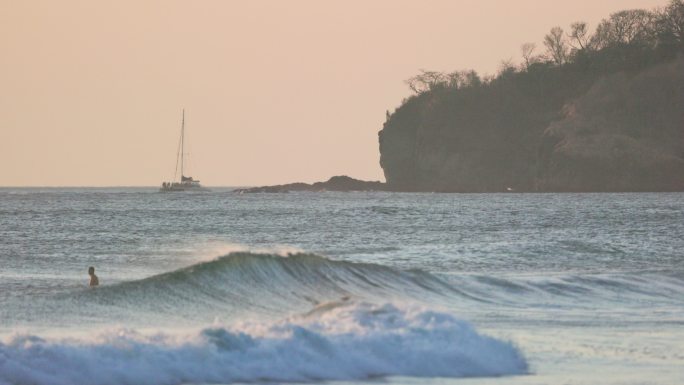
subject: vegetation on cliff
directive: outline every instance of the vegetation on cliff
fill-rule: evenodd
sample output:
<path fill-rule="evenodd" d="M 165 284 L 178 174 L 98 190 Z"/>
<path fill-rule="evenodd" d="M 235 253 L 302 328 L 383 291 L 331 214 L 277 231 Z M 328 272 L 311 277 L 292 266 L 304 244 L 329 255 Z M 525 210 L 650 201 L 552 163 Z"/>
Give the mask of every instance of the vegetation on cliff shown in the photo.
<path fill-rule="evenodd" d="M 426 71 L 406 81 L 415 94 L 404 101 L 388 118 L 379 134 L 381 161 L 389 189 L 405 191 L 680 191 L 684 190 L 684 18 L 684 1 L 672 0 L 665 8 L 653 10 L 628 10 L 615 13 L 604 19 L 591 34 L 586 22 L 573 23 L 567 32 L 556 26 L 543 38 L 544 53 L 535 54 L 536 44 L 522 44 L 522 63 L 517 66 L 505 61 L 496 76 L 481 77 L 474 70 L 449 73 Z"/>

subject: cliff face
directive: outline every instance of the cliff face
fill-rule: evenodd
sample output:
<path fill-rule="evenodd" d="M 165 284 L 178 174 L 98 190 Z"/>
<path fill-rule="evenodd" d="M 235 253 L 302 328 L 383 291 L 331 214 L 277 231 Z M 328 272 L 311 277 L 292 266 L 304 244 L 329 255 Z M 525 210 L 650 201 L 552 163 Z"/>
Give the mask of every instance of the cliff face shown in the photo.
<path fill-rule="evenodd" d="M 617 74 L 599 81 L 584 95 L 564 108 L 564 119 L 551 123 L 544 133 L 543 144 L 539 161 L 538 188 L 543 191 L 684 191 L 684 60 L 680 60 L 656 67 L 632 76 Z"/>
<path fill-rule="evenodd" d="M 509 78 L 501 77 L 487 86 L 456 90 L 435 90 L 412 97 L 390 116 L 379 134 L 381 161 L 389 189 L 401 191 L 491 192 L 508 191 L 684 191 L 684 59 L 680 59 L 639 71 L 621 72 L 609 75 L 588 76 L 571 68 L 561 71 L 540 70 Z"/>

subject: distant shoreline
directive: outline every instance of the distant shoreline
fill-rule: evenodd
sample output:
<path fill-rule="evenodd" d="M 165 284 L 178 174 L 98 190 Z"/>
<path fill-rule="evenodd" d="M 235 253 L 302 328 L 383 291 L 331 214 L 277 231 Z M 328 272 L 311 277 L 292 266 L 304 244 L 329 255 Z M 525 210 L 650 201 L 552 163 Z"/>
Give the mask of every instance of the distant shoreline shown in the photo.
<path fill-rule="evenodd" d="M 259 194 L 309 192 L 313 193 L 326 192 L 382 192 L 406 194 L 496 194 L 583 194 L 680 194 L 684 191 L 561 191 L 444 191 L 403 191 L 389 188 L 386 183 L 355 180 L 362 183 L 379 184 L 382 188 L 340 188 L 325 184 L 328 182 L 317 182 L 312 184 L 302 183 L 294 183 L 278 185 L 258 186 L 208 186 L 213 192 Z M 75 192 L 82 190 L 102 191 L 107 190 L 138 190 L 142 192 L 158 192 L 158 186 L 150 185 L 146 186 L 0 186 L 0 193 L 15 190 L 35 191 L 40 190 Z M 304 188 L 298 187 L 304 184 Z"/>

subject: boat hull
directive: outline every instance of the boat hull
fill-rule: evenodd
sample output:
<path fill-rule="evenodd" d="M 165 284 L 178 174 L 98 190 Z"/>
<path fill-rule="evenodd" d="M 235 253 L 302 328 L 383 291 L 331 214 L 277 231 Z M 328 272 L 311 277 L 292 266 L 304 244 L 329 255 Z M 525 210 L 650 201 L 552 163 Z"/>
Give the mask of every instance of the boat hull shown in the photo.
<path fill-rule="evenodd" d="M 165 193 L 169 192 L 207 192 L 212 191 L 205 187 L 197 185 L 193 185 L 173 184 L 174 185 L 164 186 L 159 189 L 159 192 Z"/>

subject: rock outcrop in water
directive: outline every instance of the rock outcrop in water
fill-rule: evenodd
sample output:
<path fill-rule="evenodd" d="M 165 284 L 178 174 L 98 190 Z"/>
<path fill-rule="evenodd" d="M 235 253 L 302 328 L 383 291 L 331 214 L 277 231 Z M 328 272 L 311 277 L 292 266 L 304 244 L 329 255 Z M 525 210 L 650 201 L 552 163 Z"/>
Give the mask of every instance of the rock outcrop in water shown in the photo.
<path fill-rule="evenodd" d="M 506 65 L 496 78 L 483 80 L 473 72 L 458 72 L 450 74 L 426 72 L 408 81 L 416 93 L 390 114 L 379 134 L 381 161 L 389 189 L 397 191 L 490 192 L 507 191 L 684 191 L 684 45 L 681 32 L 684 27 L 684 3 L 674 0 L 661 12 L 633 11 L 618 12 L 602 22 L 595 36 L 584 38 L 584 47 L 567 52 L 565 59 L 531 62 L 521 70 Z M 633 20 L 630 35 L 614 35 L 618 28 L 626 25 Z"/>
<path fill-rule="evenodd" d="M 309 184 L 300 182 L 281 185 L 266 186 L 242 189 L 235 190 L 235 192 L 242 193 L 282 193 L 300 191 L 309 191 L 313 192 L 330 191 L 341 191 L 345 192 L 356 191 L 381 191 L 386 190 L 386 185 L 378 181 L 366 181 L 358 180 L 344 175 L 342 176 L 333 176 L 328 181 Z"/>

